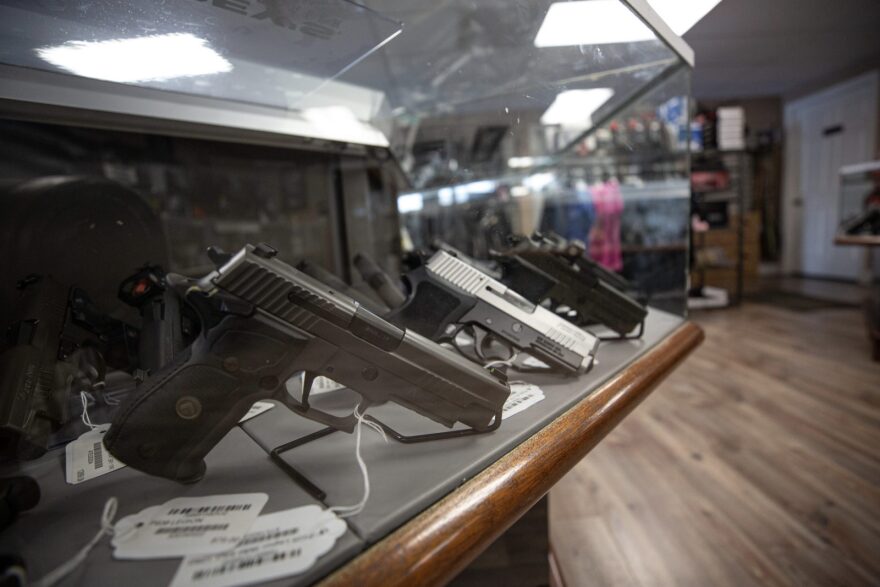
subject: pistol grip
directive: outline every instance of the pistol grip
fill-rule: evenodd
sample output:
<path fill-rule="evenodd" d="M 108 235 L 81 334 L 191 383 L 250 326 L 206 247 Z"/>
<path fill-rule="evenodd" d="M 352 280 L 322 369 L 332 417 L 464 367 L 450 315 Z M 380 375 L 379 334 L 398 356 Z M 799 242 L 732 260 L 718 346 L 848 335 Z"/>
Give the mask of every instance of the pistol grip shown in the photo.
<path fill-rule="evenodd" d="M 183 482 L 197 482 L 205 473 L 204 457 L 241 418 L 255 401 L 273 396 L 295 370 L 295 356 L 307 341 L 263 324 L 257 320 L 230 316 L 174 359 L 172 363 L 147 380 L 120 410 L 104 438 L 105 447 L 123 463 L 147 473 Z"/>
<path fill-rule="evenodd" d="M 476 304 L 476 299 L 472 296 L 447 285 L 429 275 L 424 267 L 419 267 L 406 275 L 405 279 L 409 284 L 411 292 L 405 303 L 386 316 L 388 320 L 435 341 L 447 335 L 446 327 L 455 323 Z"/>

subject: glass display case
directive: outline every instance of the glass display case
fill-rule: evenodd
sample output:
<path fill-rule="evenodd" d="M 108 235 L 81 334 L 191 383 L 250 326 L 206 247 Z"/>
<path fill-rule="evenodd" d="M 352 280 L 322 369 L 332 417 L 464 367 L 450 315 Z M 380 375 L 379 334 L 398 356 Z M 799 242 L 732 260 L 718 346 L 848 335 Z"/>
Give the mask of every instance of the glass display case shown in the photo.
<path fill-rule="evenodd" d="M 337 541 L 296 572 L 295 584 L 308 584 L 328 574 L 506 454 L 680 329 L 686 309 L 690 214 L 689 155 L 691 50 L 643 0 L 364 0 L 0 0 L 0 311 L 0 384 L 0 464 L 8 475 L 34 477 L 42 489 L 41 505 L 27 521 L 0 535 L 0 546 L 27 559 L 34 579 L 64 565 L 70 540 L 86 543 L 104 499 L 117 495 L 126 514 L 182 496 L 266 492 L 271 512 L 319 504 L 346 518 Z M 624 327 L 578 313 L 584 298 L 532 300 L 530 278 L 509 286 L 492 260 L 527 241 L 565 265 L 564 275 L 637 313 Z M 179 559 L 119 562 L 99 546 L 70 583 L 96 585 L 180 583 Z M 412 328 L 381 287 L 411 301 L 416 286 L 399 275 L 430 267 L 455 287 L 455 297 L 487 312 L 471 323 L 445 328 L 449 298 L 432 298 Z M 139 410 L 156 418 L 129 447 L 121 422 Z M 677 360 L 649 361 L 670 370 L 700 340 L 696 329 L 681 335 Z M 87 441 L 81 473 L 59 465 Z M 374 480 L 372 498 L 360 452 L 362 427 Z M 507 421 L 510 398 L 526 405 L 531 416 Z M 254 421 L 248 410 L 256 399 L 274 400 Z M 364 256 L 377 262 L 372 277 L 363 271 Z M 182 465 L 164 456 L 192 450 Z M 295 377 L 285 353 L 299 353 Z M 198 481 L 191 490 L 165 480 Z M 40 541 L 50 524 L 57 537 Z"/>
<path fill-rule="evenodd" d="M 324 203 L 372 195 L 371 206 L 351 205 L 327 225 L 327 213 L 315 212 L 315 223 L 266 205 L 266 239 L 277 229 L 307 225 L 299 232 L 311 246 L 326 238 L 342 249 L 333 254 L 324 246 L 324 266 L 356 279 L 346 257 L 394 225 L 376 225 L 378 215 L 388 215 L 387 200 L 397 198 L 405 221 L 404 248 L 437 236 L 464 245 L 455 235 L 470 233 L 470 224 L 499 222 L 494 245 L 504 241 L 504 230 L 554 229 L 608 252 L 604 264 L 640 283 L 657 303 L 684 291 L 686 177 L 689 75 L 693 54 L 642 1 L 520 2 L 371 2 L 363 6 L 347 1 L 177 1 L 129 5 L 123 2 L 38 2 L 3 0 L 0 13 L 9 25 L 0 32 L 4 103 L 7 115 L 24 120 L 3 137 L 11 145 L 27 134 L 48 138 L 73 124 L 177 136 L 286 146 L 294 160 L 305 150 L 322 152 L 331 180 L 309 185 L 305 197 Z M 130 150 L 124 135 L 84 134 L 104 148 L 100 154 L 90 145 L 79 145 L 79 164 L 45 169 L 46 173 L 100 173 L 137 189 L 165 219 L 166 239 L 174 239 L 172 270 L 187 270 L 175 261 L 202 248 L 205 242 L 179 243 L 181 230 L 190 238 L 204 229 L 189 229 L 181 215 L 237 215 L 224 192 L 236 192 L 247 201 L 284 198 L 290 183 L 248 191 L 247 180 L 226 179 L 219 194 L 206 185 L 186 185 L 174 195 L 164 193 L 175 178 L 155 179 L 168 173 L 150 150 L 176 151 L 179 140 Z M 264 177 L 246 149 L 238 149 L 235 163 L 227 156 L 187 161 L 182 167 L 221 167 L 226 175 L 249 166 L 252 177 Z M 614 201 L 607 231 L 589 221 L 597 210 L 588 202 L 595 192 Z M 170 213 L 159 200 L 190 198 L 214 201 L 206 208 L 193 201 Z M 375 251 L 392 270 L 397 245 L 382 241 Z M 314 255 L 304 248 L 289 248 L 286 235 L 280 244 L 293 258 Z M 484 254 L 488 245 L 478 233 L 469 253 Z M 15 179 L 39 173 L 13 161 Z M 567 226 L 560 214 L 582 215 L 581 227 Z M 348 212 L 359 230 L 337 230 Z M 27 126 L 34 122 L 61 122 L 64 129 Z M 481 209 L 512 208 L 503 219 Z M 461 224 L 437 229 L 441 217 Z M 361 165 L 364 177 L 353 179 L 351 167 Z M 228 223 L 222 228 L 235 241 L 235 230 Z M 291 162 L 301 177 L 306 166 Z M 253 220 L 255 209 L 238 220 Z M 682 310 L 681 300 L 666 305 Z"/>

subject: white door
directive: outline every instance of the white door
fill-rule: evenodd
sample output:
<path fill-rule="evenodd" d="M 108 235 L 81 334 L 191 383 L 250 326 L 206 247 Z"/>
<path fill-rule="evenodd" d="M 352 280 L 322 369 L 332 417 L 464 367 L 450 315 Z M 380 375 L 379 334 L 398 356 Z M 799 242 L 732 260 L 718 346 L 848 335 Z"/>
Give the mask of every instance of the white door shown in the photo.
<path fill-rule="evenodd" d="M 786 170 L 785 203 L 786 224 L 785 267 L 787 271 L 812 276 L 857 279 L 862 266 L 862 251 L 849 247 L 837 247 L 832 243 L 839 224 L 840 198 L 839 169 L 845 165 L 868 161 L 875 158 L 878 106 L 878 76 L 877 72 L 855 79 L 786 105 L 786 148 L 789 152 L 787 164 L 796 168 Z"/>

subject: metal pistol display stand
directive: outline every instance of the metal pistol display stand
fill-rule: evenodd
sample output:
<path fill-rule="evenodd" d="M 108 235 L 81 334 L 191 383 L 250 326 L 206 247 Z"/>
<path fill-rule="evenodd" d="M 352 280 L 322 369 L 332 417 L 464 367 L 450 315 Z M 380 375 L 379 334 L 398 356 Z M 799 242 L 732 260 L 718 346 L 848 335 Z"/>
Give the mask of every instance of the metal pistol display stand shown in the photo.
<path fill-rule="evenodd" d="M 302 385 L 302 400 L 298 401 L 286 392 L 283 398 L 275 397 L 292 411 L 304 415 L 308 412 L 311 419 L 326 424 L 327 427 L 273 448 L 269 454 L 271 460 L 304 490 L 317 500 L 324 502 L 327 493 L 285 460 L 281 455 L 341 430 L 351 432 L 359 423 L 354 414 L 344 417 L 340 417 L 312 408 L 309 400 L 312 385 L 317 376 L 309 373 L 304 373 Z M 472 428 L 416 435 L 406 435 L 401 433 L 374 417 L 364 414 L 363 420 L 379 426 L 386 435 L 401 443 L 409 444 L 463 437 L 491 432 L 501 426 L 502 412 L 500 408 L 495 414 L 491 423 L 484 431 Z M 359 405 L 364 411 L 374 404 L 366 404 L 362 401 Z"/>

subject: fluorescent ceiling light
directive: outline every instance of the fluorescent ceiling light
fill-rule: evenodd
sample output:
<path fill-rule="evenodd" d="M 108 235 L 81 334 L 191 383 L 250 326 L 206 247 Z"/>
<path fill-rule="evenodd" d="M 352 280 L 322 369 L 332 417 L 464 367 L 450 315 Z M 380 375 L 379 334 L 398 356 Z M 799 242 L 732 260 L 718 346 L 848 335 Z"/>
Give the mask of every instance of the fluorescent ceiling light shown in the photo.
<path fill-rule="evenodd" d="M 508 159 L 508 167 L 513 168 L 521 168 L 532 167 L 535 163 L 535 159 L 532 157 L 526 157 L 512 157 Z"/>
<path fill-rule="evenodd" d="M 649 4 L 677 35 L 682 35 L 689 30 L 719 4 L 722 0 L 648 0 Z"/>
<path fill-rule="evenodd" d="M 655 35 L 621 0 L 581 0 L 568 2 L 556 2 L 551 4 L 534 41 L 536 47 L 554 47 L 584 45 L 594 45 L 643 41 L 655 39 Z"/>
<path fill-rule="evenodd" d="M 497 186 L 496 182 L 489 180 L 485 180 L 481 181 L 473 182 L 463 186 L 463 189 L 467 191 L 469 194 L 476 195 L 487 194 L 493 192 Z"/>
<path fill-rule="evenodd" d="M 557 95 L 554 101 L 541 117 L 541 124 L 546 125 L 560 125 L 570 127 L 589 127 L 592 123 L 592 115 L 615 94 L 611 88 L 596 88 L 594 89 L 572 90 L 564 91 Z"/>
<path fill-rule="evenodd" d="M 531 190 L 539 192 L 552 184 L 555 180 L 555 175 L 551 172 L 547 172 L 545 173 L 540 173 L 529 176 L 522 181 L 523 185 Z"/>
<path fill-rule="evenodd" d="M 454 190 L 450 186 L 445 188 L 441 188 L 438 192 L 438 201 L 441 206 L 448 206 L 454 204 Z"/>
<path fill-rule="evenodd" d="M 423 209 L 424 201 L 422 193 L 411 193 L 399 196 L 397 201 L 399 213 L 404 214 L 406 213 L 417 212 Z"/>
<path fill-rule="evenodd" d="M 232 71 L 232 64 L 211 48 L 205 40 L 187 33 L 174 33 L 133 38 L 101 41 L 69 41 L 61 45 L 40 48 L 36 50 L 39 57 L 59 68 L 80 76 L 122 83 L 153 81 L 162 81 L 176 78 L 214 74 Z"/>

